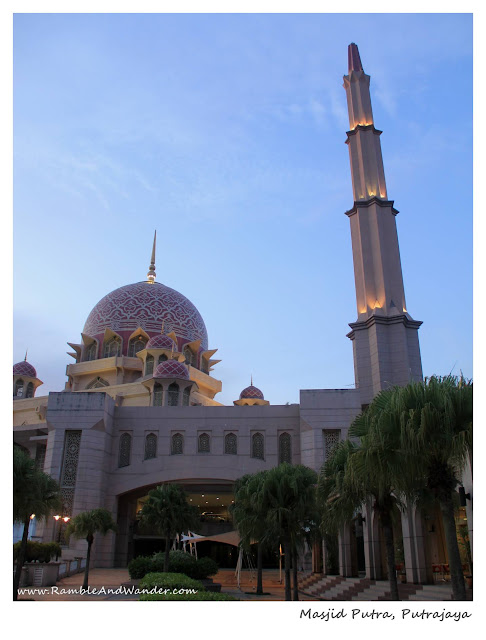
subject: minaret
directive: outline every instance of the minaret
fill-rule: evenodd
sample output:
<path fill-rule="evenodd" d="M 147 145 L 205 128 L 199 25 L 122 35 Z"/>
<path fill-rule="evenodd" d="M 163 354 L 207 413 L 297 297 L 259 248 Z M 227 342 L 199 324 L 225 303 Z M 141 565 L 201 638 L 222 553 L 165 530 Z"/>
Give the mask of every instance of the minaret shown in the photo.
<path fill-rule="evenodd" d="M 398 213 L 392 200 L 388 200 L 380 141 L 381 132 L 374 127 L 369 87 L 371 78 L 364 73 L 357 45 L 353 43 L 348 46 L 348 75 L 344 77 L 350 125 L 346 141 L 349 151 L 354 201 L 354 207 L 345 213 L 350 219 L 358 317 L 357 321 L 350 324 L 352 330 L 348 335 L 353 344 L 356 385 L 360 390 L 362 404 L 368 404 L 379 391 L 394 385 L 402 385 L 423 378 L 417 328 L 423 323 L 411 319 L 406 306 L 395 217 Z"/>

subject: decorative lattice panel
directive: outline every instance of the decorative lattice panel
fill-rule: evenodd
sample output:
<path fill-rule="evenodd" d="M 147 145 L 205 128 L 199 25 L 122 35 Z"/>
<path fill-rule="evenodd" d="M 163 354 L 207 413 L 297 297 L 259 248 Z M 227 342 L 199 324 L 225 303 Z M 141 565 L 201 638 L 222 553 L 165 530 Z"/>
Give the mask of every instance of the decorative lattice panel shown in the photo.
<path fill-rule="evenodd" d="M 252 457 L 264 460 L 264 439 L 262 433 L 257 433 L 252 436 Z"/>
<path fill-rule="evenodd" d="M 208 434 L 204 433 L 204 434 L 199 435 L 198 442 L 198 452 L 201 453 L 209 453 L 210 451 L 210 438 Z"/>
<path fill-rule="evenodd" d="M 67 487 L 75 487 L 78 462 L 81 438 L 81 431 L 67 430 L 65 433 L 65 441 L 63 463 L 60 486 L 64 488 Z"/>
<path fill-rule="evenodd" d="M 230 433 L 225 436 L 225 453 L 228 454 L 236 455 L 237 453 L 237 438 L 235 434 L 231 433 Z"/>
<path fill-rule="evenodd" d="M 171 452 L 173 455 L 182 454 L 183 452 L 183 438 L 182 434 L 177 433 L 172 436 L 172 441 Z"/>
<path fill-rule="evenodd" d="M 124 467 L 130 465 L 131 445 L 131 439 L 132 441 L 131 434 L 125 433 L 120 436 L 119 457 L 119 467 Z"/>
<path fill-rule="evenodd" d="M 338 444 L 340 440 L 341 430 L 323 430 L 324 440 L 324 458 L 326 462 Z"/>
<path fill-rule="evenodd" d="M 37 444 L 36 447 L 36 452 L 35 461 L 37 468 L 43 471 L 44 467 L 46 451 L 46 445 L 42 444 Z"/>
<path fill-rule="evenodd" d="M 279 437 L 279 463 L 292 463 L 291 437 L 289 433 L 282 433 Z"/>
<path fill-rule="evenodd" d="M 156 434 L 151 433 L 146 436 L 145 443 L 145 459 L 151 459 L 156 457 L 157 445 L 157 438 Z"/>

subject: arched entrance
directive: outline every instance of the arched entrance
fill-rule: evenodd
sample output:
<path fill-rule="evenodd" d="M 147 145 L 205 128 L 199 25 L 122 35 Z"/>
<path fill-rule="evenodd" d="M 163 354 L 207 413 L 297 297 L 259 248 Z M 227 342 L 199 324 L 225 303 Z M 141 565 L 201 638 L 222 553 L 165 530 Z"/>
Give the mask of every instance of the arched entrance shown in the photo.
<path fill-rule="evenodd" d="M 159 533 L 140 526 L 140 513 L 149 491 L 158 484 L 136 488 L 118 497 L 118 529 L 115 546 L 115 566 L 125 567 L 131 559 L 140 556 L 149 556 L 156 552 L 165 550 L 165 541 Z M 197 530 L 192 533 L 208 537 L 226 533 L 234 529 L 229 508 L 234 500 L 232 483 L 209 480 L 203 483 L 197 482 L 181 481 L 177 483 L 186 491 L 188 501 L 199 510 L 200 518 Z M 198 546 L 198 557 L 210 556 L 222 567 L 236 567 L 237 553 L 229 545 L 215 541 L 208 541 Z"/>

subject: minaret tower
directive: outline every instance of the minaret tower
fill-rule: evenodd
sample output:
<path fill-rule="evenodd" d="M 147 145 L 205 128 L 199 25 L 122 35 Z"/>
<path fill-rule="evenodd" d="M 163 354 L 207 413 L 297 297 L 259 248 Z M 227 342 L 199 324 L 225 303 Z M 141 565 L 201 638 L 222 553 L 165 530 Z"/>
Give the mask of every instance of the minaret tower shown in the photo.
<path fill-rule="evenodd" d="M 344 77 L 350 125 L 346 141 L 349 151 L 354 201 L 354 207 L 345 213 L 350 219 L 358 317 L 356 322 L 349 324 L 352 330 L 348 335 L 353 344 L 356 385 L 360 390 L 362 404 L 368 404 L 379 391 L 394 385 L 402 385 L 423 378 L 417 328 L 423 323 L 411 319 L 406 306 L 395 217 L 398 212 L 393 206 L 393 200 L 388 200 L 380 141 L 381 132 L 374 127 L 369 87 L 371 78 L 364 73 L 357 45 L 353 43 L 348 46 L 348 75 Z"/>

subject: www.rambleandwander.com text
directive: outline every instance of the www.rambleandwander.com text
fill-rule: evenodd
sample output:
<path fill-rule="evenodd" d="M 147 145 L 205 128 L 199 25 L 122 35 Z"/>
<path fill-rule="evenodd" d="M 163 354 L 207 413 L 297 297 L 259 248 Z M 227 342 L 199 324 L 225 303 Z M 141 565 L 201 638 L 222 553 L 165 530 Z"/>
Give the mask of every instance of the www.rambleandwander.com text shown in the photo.
<path fill-rule="evenodd" d="M 52 586 L 52 587 L 37 588 L 31 587 L 19 588 L 18 595 L 113 595 L 133 595 L 152 594 L 175 595 L 197 594 L 199 590 L 183 588 L 177 589 L 160 588 L 156 587 L 150 589 L 140 589 L 134 586 L 128 587 L 119 586 L 115 588 L 100 586 L 102 587 L 90 587 L 86 588 L 80 587 L 72 588 Z"/>
<path fill-rule="evenodd" d="M 458 622 L 465 619 L 470 618 L 472 614 L 465 611 L 451 611 L 444 609 L 441 611 L 413 610 L 405 608 L 395 612 L 372 610 L 362 610 L 358 608 L 354 608 L 349 610 L 332 608 L 324 611 L 315 611 L 310 608 L 301 610 L 300 615 L 300 619 L 321 620 L 327 622 L 333 620 L 337 620 L 347 618 L 354 620 L 372 619 L 373 620 L 413 620 L 422 620 L 433 619 L 441 622 L 447 620 Z"/>

